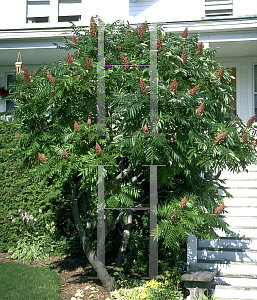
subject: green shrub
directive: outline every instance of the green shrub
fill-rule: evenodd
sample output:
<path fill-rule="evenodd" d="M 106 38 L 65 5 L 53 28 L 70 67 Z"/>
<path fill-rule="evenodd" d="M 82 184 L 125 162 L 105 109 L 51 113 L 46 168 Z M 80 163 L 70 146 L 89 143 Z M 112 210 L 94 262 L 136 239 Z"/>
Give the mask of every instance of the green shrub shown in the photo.
<path fill-rule="evenodd" d="M 43 252 L 46 256 L 49 249 L 49 255 L 57 252 L 50 251 L 51 247 L 46 245 L 58 245 L 59 255 L 70 253 L 79 252 L 81 247 L 76 229 L 74 225 L 69 201 L 65 197 L 65 188 L 61 185 L 50 186 L 50 184 L 41 188 L 41 176 L 32 176 L 27 170 L 21 170 L 20 156 L 18 154 L 13 156 L 9 154 L 12 142 L 15 141 L 15 135 L 16 127 L 14 122 L 0 120 L 0 185 L 3 189 L 0 195 L 0 252 L 8 252 L 10 249 L 19 251 L 21 243 L 30 236 L 36 241 L 39 236 L 44 236 L 46 241 L 45 246 L 47 248 L 41 251 L 36 250 L 31 254 L 35 260 L 36 254 Z M 54 223 L 55 229 L 51 228 L 47 229 L 47 225 Z"/>
<path fill-rule="evenodd" d="M 67 240 L 65 239 L 62 241 L 54 241 L 50 234 L 46 234 L 40 235 L 37 232 L 33 235 L 27 232 L 25 236 L 19 240 L 16 247 L 15 246 L 10 248 L 9 251 L 12 252 L 11 258 L 15 259 L 19 259 L 21 261 L 26 261 L 28 260 L 33 261 L 39 259 L 47 258 L 51 256 L 60 256 L 67 251 Z"/>

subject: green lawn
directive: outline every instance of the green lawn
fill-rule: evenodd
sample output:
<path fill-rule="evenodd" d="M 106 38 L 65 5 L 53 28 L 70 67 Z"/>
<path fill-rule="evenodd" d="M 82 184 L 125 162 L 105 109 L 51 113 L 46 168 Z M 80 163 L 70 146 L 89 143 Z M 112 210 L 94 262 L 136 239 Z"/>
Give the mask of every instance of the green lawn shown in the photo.
<path fill-rule="evenodd" d="M 61 300 L 61 279 L 58 274 L 48 269 L 36 267 L 30 267 L 26 265 L 12 262 L 5 263 L 0 263 L 0 299 L 3 300 Z"/>

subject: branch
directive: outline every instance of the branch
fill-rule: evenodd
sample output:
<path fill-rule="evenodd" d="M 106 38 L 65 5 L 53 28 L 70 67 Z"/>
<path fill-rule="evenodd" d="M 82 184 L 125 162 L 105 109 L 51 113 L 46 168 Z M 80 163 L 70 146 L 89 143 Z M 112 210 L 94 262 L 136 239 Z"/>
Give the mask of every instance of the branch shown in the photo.
<path fill-rule="evenodd" d="M 120 220 L 120 219 L 123 214 L 123 213 L 122 209 L 119 213 L 119 214 L 116 220 L 112 222 L 113 223 L 109 226 L 108 226 L 106 231 L 105 232 L 105 240 L 106 238 L 109 233 Z"/>
<path fill-rule="evenodd" d="M 75 185 L 76 189 L 85 179 L 84 175 L 83 177 L 76 182 Z"/>
<path fill-rule="evenodd" d="M 91 231 L 91 217 L 89 209 L 89 201 L 88 201 L 91 195 L 91 191 L 90 188 L 89 188 L 86 195 L 84 193 L 82 194 L 83 198 L 83 202 L 85 213 L 86 224 L 85 228 L 85 232 L 86 236 L 90 239 Z"/>

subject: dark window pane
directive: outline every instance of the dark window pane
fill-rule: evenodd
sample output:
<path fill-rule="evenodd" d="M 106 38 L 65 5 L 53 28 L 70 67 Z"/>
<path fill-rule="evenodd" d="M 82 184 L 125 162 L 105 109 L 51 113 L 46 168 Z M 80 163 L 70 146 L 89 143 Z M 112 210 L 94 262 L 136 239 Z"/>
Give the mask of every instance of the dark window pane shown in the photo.
<path fill-rule="evenodd" d="M 6 100 L 6 111 L 8 111 L 15 108 L 14 103 L 12 101 Z"/>

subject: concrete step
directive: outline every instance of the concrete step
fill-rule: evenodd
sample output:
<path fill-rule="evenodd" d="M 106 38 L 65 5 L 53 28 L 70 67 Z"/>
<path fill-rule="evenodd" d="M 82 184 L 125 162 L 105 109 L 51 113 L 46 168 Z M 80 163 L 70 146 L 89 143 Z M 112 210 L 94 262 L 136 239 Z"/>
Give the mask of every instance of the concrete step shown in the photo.
<path fill-rule="evenodd" d="M 244 180 L 227 180 L 225 186 L 229 188 L 237 188 L 235 189 L 242 188 L 246 188 L 257 189 L 256 187 L 257 185 L 257 179 L 253 180 L 246 179 Z"/>
<path fill-rule="evenodd" d="M 242 207 L 236 206 L 226 206 L 225 202 L 224 201 L 225 207 L 225 211 L 227 211 L 228 212 L 223 215 L 228 216 L 228 215 L 233 216 L 241 216 L 256 217 L 257 219 L 257 206 L 240 206 Z M 221 216 L 223 216 L 222 214 Z"/>
<path fill-rule="evenodd" d="M 246 188 L 237 188 L 239 189 L 233 188 L 228 188 L 227 190 L 230 194 L 236 198 L 237 197 L 247 198 L 250 197 L 256 197 L 257 193 L 257 188 L 252 189 Z"/>
<path fill-rule="evenodd" d="M 257 237 L 257 227 L 251 227 L 253 228 L 245 227 L 247 228 L 239 227 L 232 227 L 232 226 L 228 228 L 235 233 L 231 235 L 229 235 L 230 237 L 235 236 L 237 236 L 247 238 L 253 238 Z M 228 236 L 225 232 L 220 229 L 215 229 L 215 231 L 220 237 L 224 237 Z"/>
<path fill-rule="evenodd" d="M 199 268 L 210 269 L 216 269 L 219 273 L 215 278 L 211 285 L 211 290 L 217 298 L 217 300 L 237 300 L 241 299 L 248 300 L 257 300 L 257 165 L 252 165 L 247 168 L 249 172 L 245 172 L 235 173 L 227 171 L 223 171 L 219 179 L 226 179 L 225 187 L 227 187 L 227 191 L 232 194 L 235 198 L 227 198 L 223 192 L 226 213 L 221 215 L 221 219 L 228 223 L 231 230 L 235 232 L 235 235 L 229 237 L 220 229 L 215 230 L 217 234 L 221 237 L 219 240 L 211 240 L 198 241 L 197 259 Z"/>
<path fill-rule="evenodd" d="M 224 200 L 225 206 L 257 206 L 257 197 L 247 198 L 238 198 L 240 197 L 233 198 L 229 198 L 225 197 Z"/>
<path fill-rule="evenodd" d="M 216 297 L 213 299 L 218 300 L 242 300 L 242 299 L 236 298 L 226 298 Z M 253 300 L 251 299 L 244 299 L 245 300 Z"/>
<path fill-rule="evenodd" d="M 243 249 L 252 249 L 257 250 L 257 238 L 253 239 L 244 239 L 222 238 L 219 240 L 204 240 L 202 241 L 198 240 L 198 247 L 206 248 L 207 247 L 219 248 L 224 249 L 228 248 Z"/>
<path fill-rule="evenodd" d="M 257 171 L 257 165 L 251 164 L 253 165 L 249 165 L 246 169 L 249 171 Z M 234 173 L 232 172 L 227 169 L 223 170 L 225 171 L 222 171 L 222 173 L 225 172 L 226 173 L 227 172 Z M 245 172 L 247 171 L 242 171 Z M 242 173 L 241 171 L 240 173 Z"/>
<path fill-rule="evenodd" d="M 211 284 L 211 290 L 214 294 L 215 292 L 215 297 L 219 297 L 223 299 L 241 299 L 256 300 L 257 298 L 257 287 L 242 287 L 223 285 L 216 285 L 214 288 Z"/>
<path fill-rule="evenodd" d="M 225 260 L 237 262 L 250 262 L 257 261 L 257 250 L 245 249 L 241 249 L 230 251 L 221 249 L 217 250 L 213 249 L 214 250 L 209 250 L 212 248 L 203 249 L 199 248 L 197 252 L 197 257 L 198 259 L 211 260 Z"/>
<path fill-rule="evenodd" d="M 257 179 L 257 170 L 255 171 L 243 172 L 236 174 L 238 173 L 229 172 L 225 172 L 221 173 L 219 179 L 232 180 L 253 180 Z"/>
<path fill-rule="evenodd" d="M 236 216 L 226 215 L 221 217 L 222 220 L 229 224 L 229 226 L 237 226 L 239 224 L 243 224 L 244 227 L 252 227 L 255 223 L 257 226 L 257 217 L 248 217 Z"/>
<path fill-rule="evenodd" d="M 240 277 L 232 276 L 226 275 L 228 276 L 221 276 L 215 277 L 213 282 L 212 283 L 216 285 L 216 284 L 223 285 L 242 286 L 240 287 L 257 287 L 257 278 L 253 278 L 250 276 L 242 276 Z"/>
<path fill-rule="evenodd" d="M 219 272 L 231 275 L 254 275 L 254 277 L 257 273 L 257 262 L 238 262 L 224 261 L 226 260 L 221 261 L 207 260 L 203 260 L 199 259 L 197 265 L 197 267 L 204 269 L 210 270 L 215 269 Z"/>

